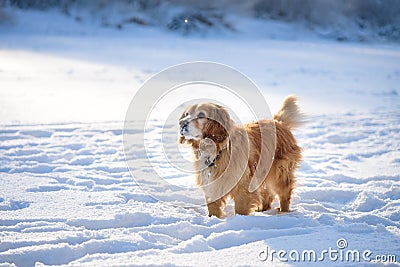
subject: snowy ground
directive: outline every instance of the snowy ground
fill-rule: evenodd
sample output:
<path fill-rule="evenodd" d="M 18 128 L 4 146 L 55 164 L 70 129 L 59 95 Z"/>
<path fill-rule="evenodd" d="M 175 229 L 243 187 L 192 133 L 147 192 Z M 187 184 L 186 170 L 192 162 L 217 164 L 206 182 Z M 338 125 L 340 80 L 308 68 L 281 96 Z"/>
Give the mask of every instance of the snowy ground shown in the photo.
<path fill-rule="evenodd" d="M 362 266 L 367 264 L 361 257 L 365 250 L 371 251 L 369 258 L 393 255 L 400 261 L 400 100 L 400 48 L 399 44 L 343 43 L 323 41 L 285 25 L 268 24 L 278 35 L 283 26 L 286 32 L 274 40 L 247 35 L 201 38 L 187 38 L 153 29 L 134 28 L 125 32 L 79 25 L 81 30 L 70 30 L 77 24 L 54 14 L 50 25 L 40 12 L 23 15 L 20 25 L 0 27 L 0 265 L 32 266 L 39 263 L 45 265 L 96 266 L 202 266 L 209 265 L 234 266 L 299 265 L 288 256 L 290 250 L 315 250 L 319 258 L 323 250 L 360 251 Z M 275 112 L 286 94 L 293 93 L 299 95 L 310 122 L 295 133 L 306 155 L 298 174 L 298 185 L 290 214 L 277 214 L 270 212 L 256 216 L 234 216 L 223 220 L 207 217 L 205 209 L 186 209 L 159 202 L 145 195 L 131 177 L 125 163 L 122 142 L 123 119 L 129 103 L 140 84 L 151 75 L 171 65 L 192 60 L 210 60 L 230 65 L 245 73 L 258 84 Z M 330 260 L 328 256 L 319 265 L 348 265 L 339 252 L 338 260 Z M 288 262 L 281 262 L 272 251 L 286 250 Z M 338 249 L 337 239 L 346 239 L 348 247 Z M 145 157 L 143 148 L 137 147 L 134 157 Z M 267 250 L 270 256 L 265 262 L 259 259 Z M 59 33 L 61 25 L 67 25 L 64 32 Z M 171 141 L 176 136 L 170 131 Z M 168 130 L 177 125 L 167 125 Z"/>

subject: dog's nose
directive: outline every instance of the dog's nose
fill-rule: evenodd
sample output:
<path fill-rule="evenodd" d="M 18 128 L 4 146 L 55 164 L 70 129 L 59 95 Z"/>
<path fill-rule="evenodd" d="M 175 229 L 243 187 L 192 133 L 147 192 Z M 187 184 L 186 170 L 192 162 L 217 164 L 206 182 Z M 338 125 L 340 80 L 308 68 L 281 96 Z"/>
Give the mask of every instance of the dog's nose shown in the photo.
<path fill-rule="evenodd" d="M 180 134 L 183 135 L 186 133 L 189 122 L 185 120 L 181 120 L 179 121 L 180 129 Z"/>
<path fill-rule="evenodd" d="M 187 121 L 183 119 L 179 121 L 179 124 L 181 128 L 186 127 L 188 125 L 188 121 Z"/>
<path fill-rule="evenodd" d="M 183 136 L 185 135 L 186 129 L 187 128 L 181 128 L 180 131 L 180 135 Z"/>
<path fill-rule="evenodd" d="M 187 132 L 187 130 L 188 124 L 184 124 L 186 125 L 181 126 L 180 131 L 180 133 L 183 137 Z"/>

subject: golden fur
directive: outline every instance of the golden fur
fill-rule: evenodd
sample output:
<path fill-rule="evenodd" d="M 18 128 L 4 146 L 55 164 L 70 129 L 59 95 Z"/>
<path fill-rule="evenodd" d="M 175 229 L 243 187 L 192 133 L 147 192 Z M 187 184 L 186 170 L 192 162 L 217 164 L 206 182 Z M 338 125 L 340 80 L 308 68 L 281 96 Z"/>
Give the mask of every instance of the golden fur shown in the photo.
<path fill-rule="evenodd" d="M 271 208 L 272 203 L 277 195 L 280 203 L 279 211 L 284 212 L 289 211 L 289 206 L 293 189 L 295 185 L 295 177 L 294 173 L 301 161 L 301 149 L 297 144 L 291 130 L 299 126 L 302 120 L 302 115 L 296 103 L 297 99 L 293 96 L 288 96 L 284 101 L 281 108 L 272 120 L 262 120 L 246 124 L 242 126 L 235 125 L 226 109 L 219 105 L 208 103 L 189 106 L 182 115 L 180 120 L 181 128 L 181 134 L 179 138 L 179 143 L 186 143 L 191 145 L 194 153 L 197 184 L 202 187 L 210 216 L 214 215 L 220 218 L 225 216 L 224 209 L 229 198 L 233 199 L 235 203 L 235 213 L 245 215 L 258 211 L 265 211 Z M 260 153 L 265 148 L 266 152 Z"/>

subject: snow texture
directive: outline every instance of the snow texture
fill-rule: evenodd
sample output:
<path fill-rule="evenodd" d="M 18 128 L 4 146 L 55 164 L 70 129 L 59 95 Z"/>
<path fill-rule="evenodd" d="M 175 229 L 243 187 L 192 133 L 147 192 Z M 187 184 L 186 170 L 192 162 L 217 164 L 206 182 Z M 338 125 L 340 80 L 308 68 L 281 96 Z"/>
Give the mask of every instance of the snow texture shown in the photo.
<path fill-rule="evenodd" d="M 259 29 L 275 39 L 261 37 L 250 30 L 238 36 L 184 37 L 137 25 L 122 31 L 74 21 L 54 11 L 14 11 L 15 25 L 0 25 L 0 266 L 223 266 L 310 265 L 310 262 L 261 261 L 259 257 L 265 249 L 274 250 L 296 251 L 338 249 L 337 240 L 346 239 L 349 250 L 372 251 L 371 259 L 379 255 L 394 255 L 400 262 L 400 100 L 400 46 L 388 43 L 342 43 L 324 40 L 306 30 L 289 24 L 243 18 L 237 24 L 243 29 Z M 206 208 L 189 209 L 157 201 L 145 194 L 132 178 L 126 166 L 122 143 L 123 119 L 129 103 L 142 82 L 165 67 L 191 60 L 217 61 L 237 68 L 255 81 L 275 113 L 285 95 L 292 93 L 298 95 L 303 109 L 308 115 L 308 123 L 295 132 L 304 153 L 304 160 L 297 174 L 298 182 L 290 213 L 282 214 L 270 211 L 249 216 L 231 216 L 222 220 L 206 216 Z M 346 262 L 326 258 L 324 262 L 311 262 L 311 265 L 331 266 L 346 265 Z M 143 148 L 136 147 L 131 157 L 140 159 L 145 156 Z M 166 138 L 175 142 L 175 131 L 168 131 Z M 169 174 L 171 167 L 160 164 L 159 169 Z M 368 261 L 349 265 L 375 265 Z M 154 134 L 162 131 L 162 127 L 154 127 Z M 173 179 L 193 179 L 188 176 Z M 166 125 L 169 130 L 177 125 Z"/>

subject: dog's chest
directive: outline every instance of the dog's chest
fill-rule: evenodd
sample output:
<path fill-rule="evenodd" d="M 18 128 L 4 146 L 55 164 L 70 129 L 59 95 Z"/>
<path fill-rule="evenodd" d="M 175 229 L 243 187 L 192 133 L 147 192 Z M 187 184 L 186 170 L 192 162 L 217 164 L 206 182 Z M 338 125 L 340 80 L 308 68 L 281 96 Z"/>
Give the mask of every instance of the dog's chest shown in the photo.
<path fill-rule="evenodd" d="M 200 185 L 204 185 L 209 184 L 212 180 L 212 172 L 210 168 L 205 168 L 207 169 L 202 170 L 199 175 L 199 181 Z"/>

